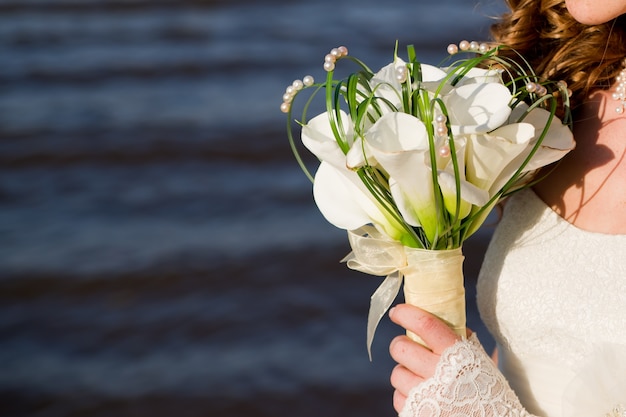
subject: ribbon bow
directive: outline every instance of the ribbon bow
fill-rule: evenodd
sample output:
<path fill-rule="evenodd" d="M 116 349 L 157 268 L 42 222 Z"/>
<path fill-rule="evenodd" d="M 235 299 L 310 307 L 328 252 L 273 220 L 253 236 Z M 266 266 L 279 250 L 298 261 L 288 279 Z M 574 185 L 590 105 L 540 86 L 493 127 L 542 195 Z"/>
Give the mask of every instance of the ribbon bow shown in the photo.
<path fill-rule="evenodd" d="M 371 297 L 367 328 L 367 348 L 370 361 L 372 360 L 371 347 L 376 329 L 380 321 L 393 302 L 400 290 L 403 280 L 403 269 L 408 266 L 407 256 L 405 252 L 405 248 L 402 244 L 387 237 L 372 226 L 364 226 L 358 229 L 348 232 L 348 239 L 353 251 L 342 260 L 351 269 L 377 276 L 387 276 Z"/>

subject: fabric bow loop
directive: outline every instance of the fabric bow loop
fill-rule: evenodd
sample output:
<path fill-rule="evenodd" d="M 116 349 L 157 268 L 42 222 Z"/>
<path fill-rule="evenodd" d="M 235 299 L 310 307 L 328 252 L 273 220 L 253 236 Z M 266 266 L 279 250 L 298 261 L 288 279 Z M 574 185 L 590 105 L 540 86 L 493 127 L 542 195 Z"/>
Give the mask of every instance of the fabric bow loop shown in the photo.
<path fill-rule="evenodd" d="M 403 280 L 403 269 L 407 267 L 407 257 L 404 246 L 400 243 L 390 239 L 371 226 L 365 226 L 347 233 L 352 250 L 342 261 L 351 269 L 377 276 L 387 276 L 371 297 L 367 328 L 367 348 L 370 361 L 372 360 L 371 347 L 376 329 L 380 321 L 399 293 Z"/>

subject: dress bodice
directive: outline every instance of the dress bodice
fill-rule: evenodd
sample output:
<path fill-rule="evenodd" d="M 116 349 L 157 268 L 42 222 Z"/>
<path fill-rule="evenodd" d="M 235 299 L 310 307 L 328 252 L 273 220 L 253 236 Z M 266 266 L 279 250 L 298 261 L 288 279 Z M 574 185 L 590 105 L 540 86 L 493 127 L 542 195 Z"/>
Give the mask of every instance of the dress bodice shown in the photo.
<path fill-rule="evenodd" d="M 577 228 L 556 214 L 531 190 L 524 190 L 514 195 L 507 201 L 503 215 L 488 248 L 478 281 L 478 305 L 483 320 L 495 338 L 499 349 L 499 366 L 527 409 L 538 416 L 566 417 L 564 398 L 572 397 L 568 392 L 584 367 L 590 363 L 600 350 L 610 345 L 626 349 L 626 235 L 614 235 L 590 232 Z"/>

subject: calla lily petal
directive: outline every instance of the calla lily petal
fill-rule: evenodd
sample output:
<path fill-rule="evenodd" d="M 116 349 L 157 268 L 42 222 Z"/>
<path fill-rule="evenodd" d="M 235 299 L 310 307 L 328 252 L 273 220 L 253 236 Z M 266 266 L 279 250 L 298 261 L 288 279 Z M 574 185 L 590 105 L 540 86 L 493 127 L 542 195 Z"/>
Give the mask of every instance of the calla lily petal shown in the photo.
<path fill-rule="evenodd" d="M 319 159 L 330 163 L 339 168 L 345 166 L 345 156 L 339 146 L 330 126 L 328 113 L 324 112 L 310 120 L 302 129 L 301 136 L 302 141 L 305 147 Z M 345 135 L 345 139 L 350 143 L 353 139 L 353 124 L 350 118 L 345 112 L 341 111 L 340 114 L 341 122 L 346 130 Z"/>
<path fill-rule="evenodd" d="M 394 62 L 382 68 L 379 72 L 374 75 L 370 81 L 371 88 L 376 90 L 376 95 L 385 99 L 391 102 L 398 108 L 402 107 L 401 97 L 402 87 L 401 83 L 397 78 L 397 70 L 399 67 L 406 66 L 406 62 L 397 57 Z M 434 92 L 441 82 L 447 76 L 446 72 L 434 66 L 426 64 L 420 64 L 422 82 L 421 87 L 426 90 Z"/>
<path fill-rule="evenodd" d="M 507 181 L 514 172 L 504 171 L 510 162 L 527 149 L 529 141 L 534 135 L 535 130 L 532 125 L 524 123 L 518 123 L 507 125 L 489 134 L 478 134 L 468 136 L 468 155 L 466 175 L 467 180 L 478 187 L 487 190 L 498 188 L 502 183 Z"/>
<path fill-rule="evenodd" d="M 366 140 L 373 150 L 380 152 L 386 152 L 392 154 L 407 151 L 425 151 L 429 149 L 429 142 L 427 130 L 423 122 L 414 116 L 406 113 L 396 112 L 383 115 L 372 127 L 366 134 Z"/>
<path fill-rule="evenodd" d="M 473 67 L 459 81 L 456 85 L 457 88 L 467 84 L 486 83 L 498 83 L 502 84 L 501 70 L 491 69 L 485 69 L 481 68 Z"/>
<path fill-rule="evenodd" d="M 434 192 L 431 169 L 427 163 L 426 155 L 429 151 L 429 143 L 426 128 L 422 121 L 406 113 L 390 113 L 385 115 L 367 132 L 366 139 L 372 153 L 380 165 L 390 175 L 390 189 L 398 208 L 407 222 L 414 226 L 422 226 L 426 234 L 431 238 L 435 235 L 437 228 L 437 210 L 433 203 L 434 197 Z"/>
<path fill-rule="evenodd" d="M 450 123 L 452 124 L 452 133 L 456 135 L 461 134 L 484 133 L 491 131 L 503 125 L 509 118 L 511 111 L 509 105 L 512 95 L 504 85 L 491 83 L 487 84 L 481 83 L 474 83 L 465 85 L 455 89 L 444 99 L 449 112 Z"/>
<path fill-rule="evenodd" d="M 575 147 L 575 143 L 572 131 L 558 119 L 554 118 L 545 137 L 536 153 L 525 168 L 523 172 L 533 171 L 561 159 L 562 157 Z M 532 124 L 535 128 L 536 133 L 533 139 L 534 144 L 538 139 L 547 123 L 551 114 L 546 110 L 541 108 L 535 108 L 527 114 L 523 120 L 526 123 Z M 513 109 L 511 116 L 511 120 L 518 120 L 527 110 L 529 106 L 523 103 Z"/>
<path fill-rule="evenodd" d="M 338 228 L 346 230 L 354 230 L 367 224 L 373 224 L 393 239 L 400 241 L 405 240 L 405 229 L 396 221 L 377 203 L 372 195 L 365 187 L 356 173 L 346 169 L 340 170 L 328 163 L 322 162 L 317 170 L 313 187 L 313 193 L 315 201 L 320 211 L 327 221 Z"/>
<path fill-rule="evenodd" d="M 421 68 L 422 80 L 423 83 L 432 82 L 439 82 L 444 79 L 447 75 L 447 73 L 441 69 L 437 67 L 431 65 L 425 64 L 421 64 Z"/>
<path fill-rule="evenodd" d="M 395 61 L 387 65 L 377 72 L 372 78 L 369 83 L 372 89 L 375 90 L 375 95 L 388 101 L 398 108 L 401 108 L 402 104 L 401 92 L 402 88 L 400 81 L 396 78 L 397 68 L 407 65 L 402 59 L 397 58 Z M 386 106 L 383 106 L 383 112 L 390 111 Z"/>
<path fill-rule="evenodd" d="M 369 198 L 361 193 L 355 182 L 346 177 L 346 173 L 341 173 L 329 163 L 322 162 L 317 170 L 313 187 L 313 193 L 315 201 L 320 211 L 327 221 L 340 229 L 353 230 L 371 222 L 371 218 L 369 213 L 376 210 Z"/>
<path fill-rule="evenodd" d="M 488 201 L 490 197 L 488 191 L 477 187 L 467 181 L 461 180 L 459 181 L 461 196 L 461 203 L 459 207 L 459 218 L 465 218 L 471 211 L 472 205 L 481 206 L 485 205 Z M 444 203 L 449 213 L 454 215 L 457 209 L 456 194 L 456 180 L 453 172 L 441 171 L 438 174 L 438 180 L 444 199 Z"/>
<path fill-rule="evenodd" d="M 375 158 L 369 150 L 368 144 L 361 139 L 362 138 L 357 138 L 347 154 L 346 155 L 346 166 L 350 169 L 354 170 L 358 168 L 362 167 L 366 165 L 375 166 L 377 165 Z"/>
<path fill-rule="evenodd" d="M 465 201 L 471 205 L 482 206 L 488 202 L 490 197 L 488 192 L 475 186 L 467 181 L 460 181 L 460 186 L 462 201 Z M 443 172 L 439 174 L 440 185 L 444 190 L 444 196 L 448 194 L 456 200 L 455 184 L 454 176 L 447 172 Z M 454 214 L 454 208 L 449 212 Z M 452 192 L 447 192 L 448 189 Z"/>

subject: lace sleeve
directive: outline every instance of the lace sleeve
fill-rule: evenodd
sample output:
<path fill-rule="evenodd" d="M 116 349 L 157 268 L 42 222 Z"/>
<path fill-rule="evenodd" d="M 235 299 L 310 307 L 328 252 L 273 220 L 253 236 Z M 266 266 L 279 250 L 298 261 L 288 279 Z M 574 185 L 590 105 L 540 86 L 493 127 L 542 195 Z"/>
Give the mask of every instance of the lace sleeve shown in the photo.
<path fill-rule="evenodd" d="M 533 417 L 523 407 L 506 380 L 482 347 L 474 333 L 467 341 L 460 341 L 444 351 L 438 365 L 434 376 L 411 390 L 400 417 L 457 417 L 461 416 L 478 417 Z"/>

